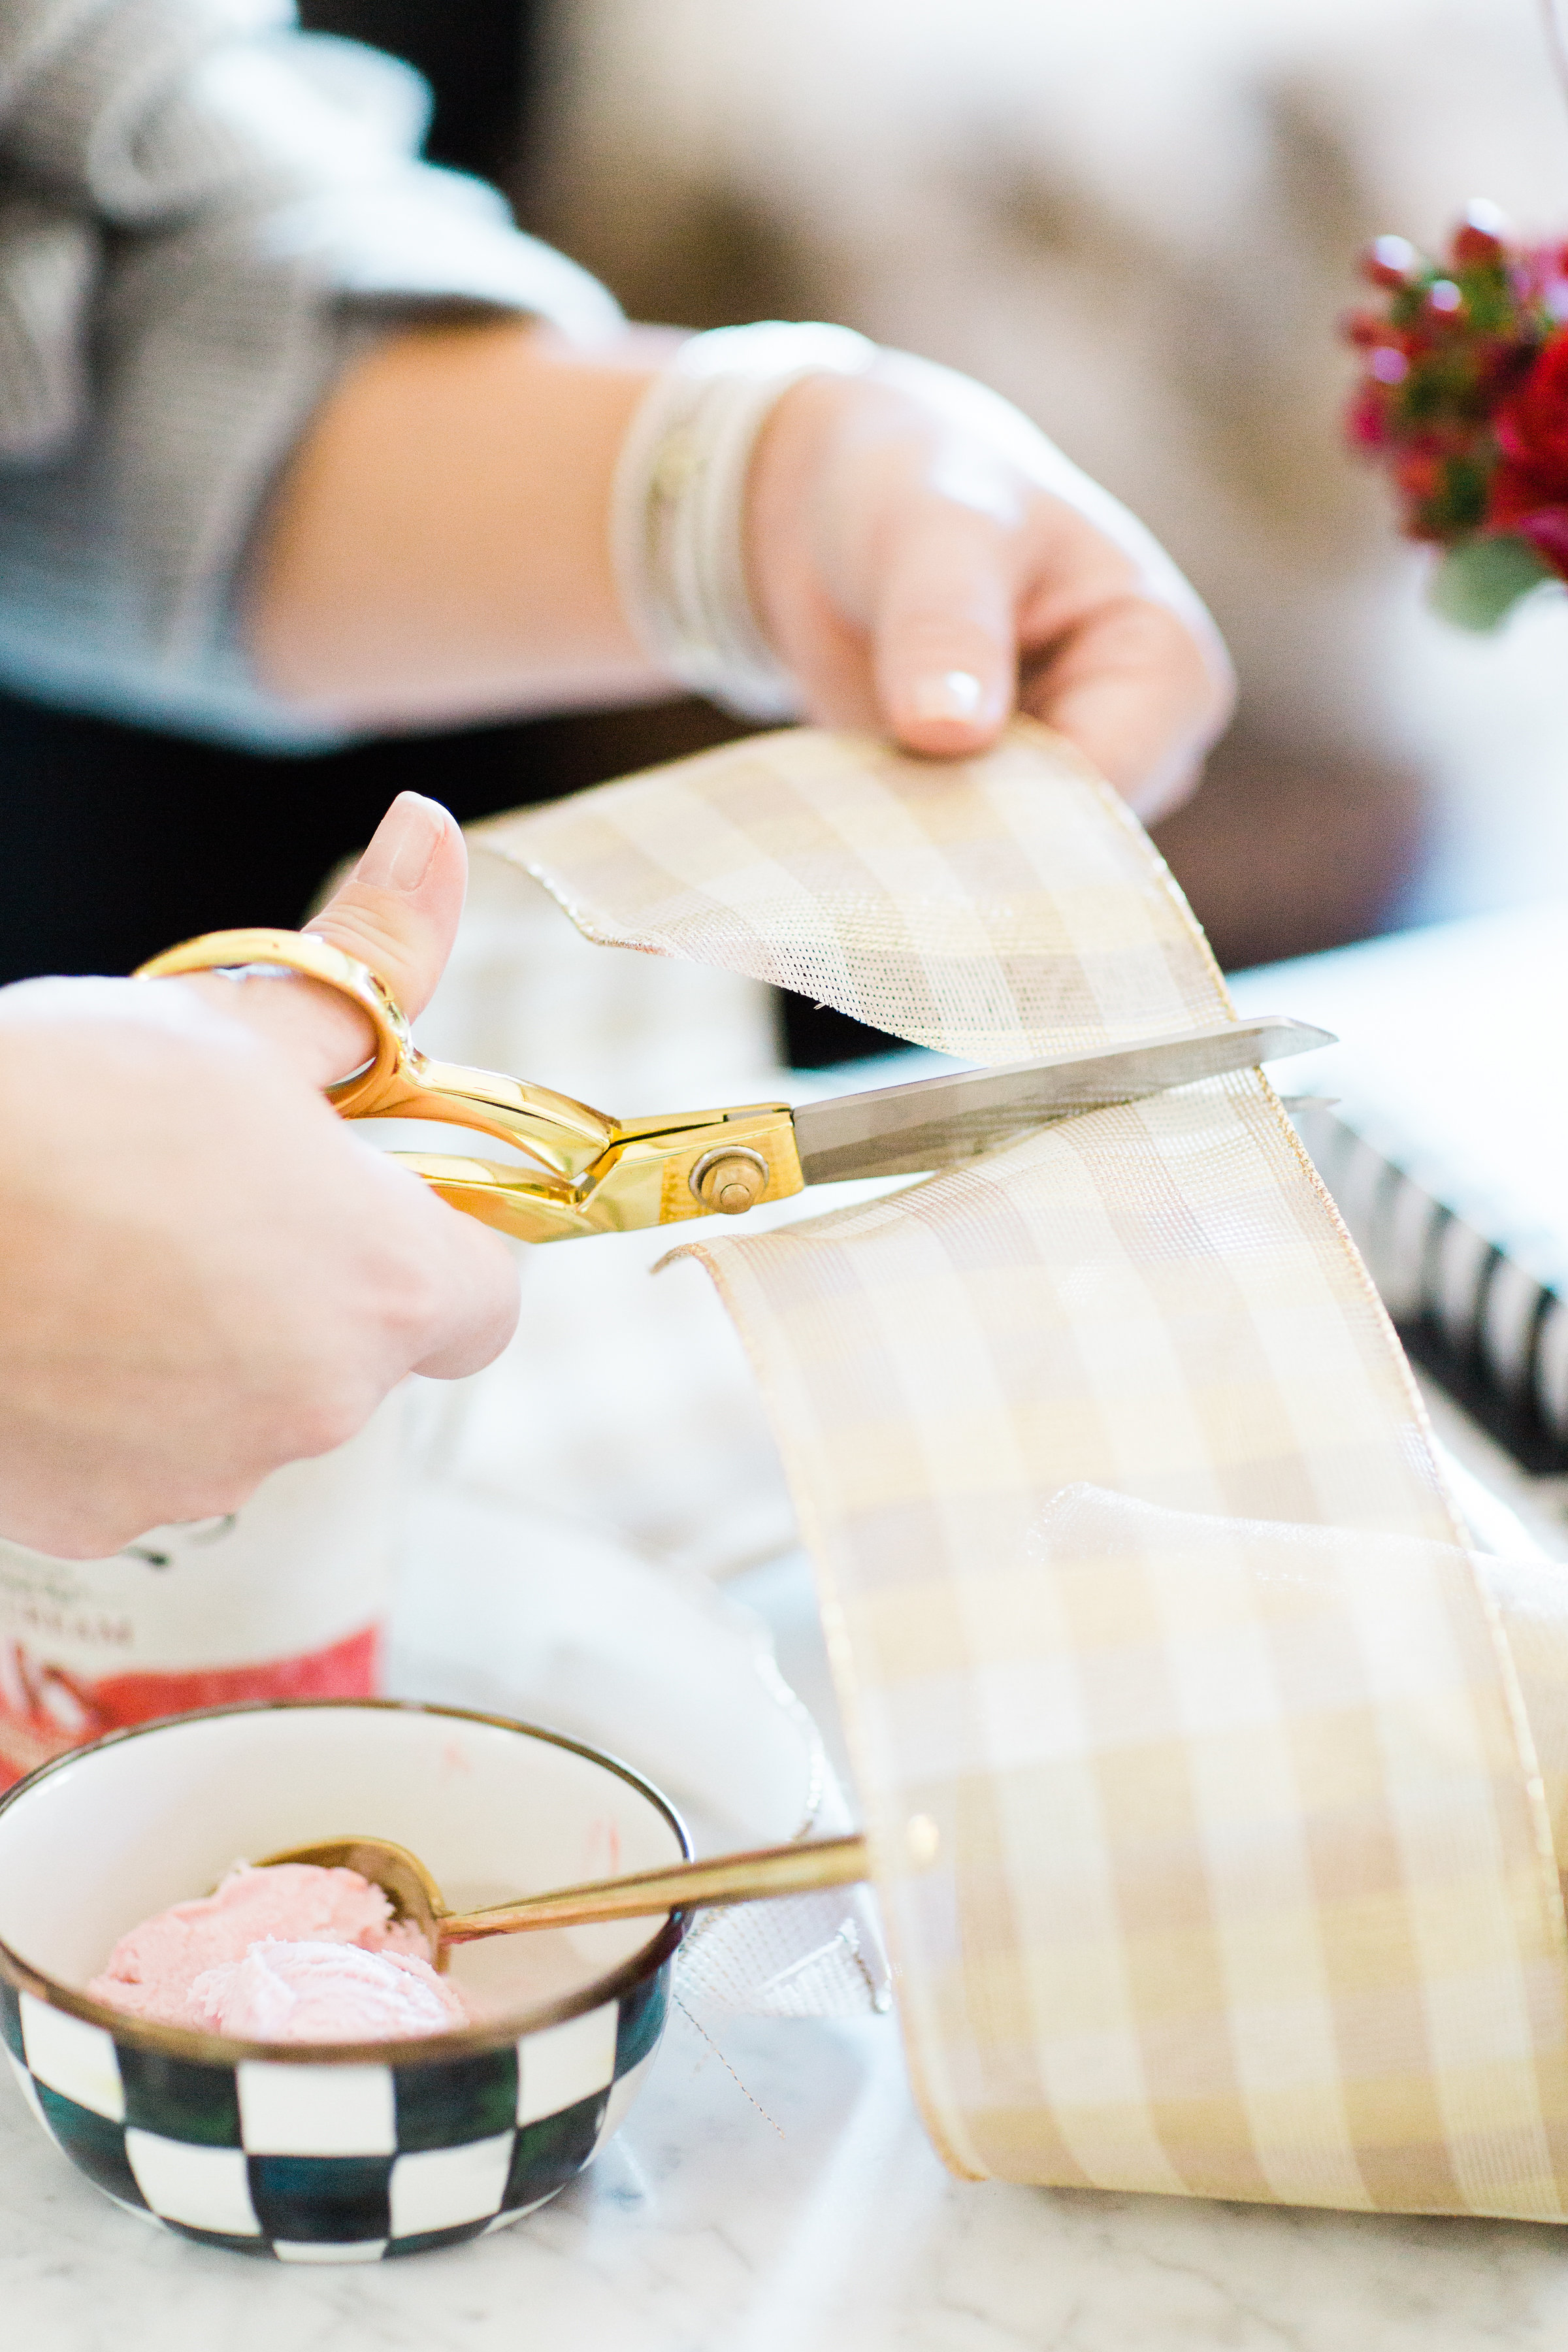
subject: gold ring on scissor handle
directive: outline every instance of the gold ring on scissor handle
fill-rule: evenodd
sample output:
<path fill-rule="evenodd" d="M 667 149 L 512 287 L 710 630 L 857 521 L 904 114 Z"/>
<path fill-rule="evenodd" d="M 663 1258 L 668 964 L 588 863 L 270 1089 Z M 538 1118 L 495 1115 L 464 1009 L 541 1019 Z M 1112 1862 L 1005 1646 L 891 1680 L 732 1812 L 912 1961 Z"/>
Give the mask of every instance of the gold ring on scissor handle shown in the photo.
<path fill-rule="evenodd" d="M 516 1238 L 539 1243 L 680 1222 L 715 1213 L 733 1213 L 805 1188 L 788 1104 L 769 1103 L 620 1121 L 565 1096 L 497 1073 L 434 1061 L 421 1053 L 390 990 L 370 967 L 312 934 L 253 927 L 209 933 L 167 950 L 140 967 L 136 979 L 169 978 L 258 966 L 285 969 L 334 988 L 356 1004 L 371 1021 L 377 1046 L 367 1066 L 326 1090 L 327 1098 L 345 1119 L 396 1118 L 439 1122 L 489 1135 L 518 1154 L 521 1164 L 422 1151 L 398 1151 L 392 1156 L 424 1178 L 447 1202 Z"/>

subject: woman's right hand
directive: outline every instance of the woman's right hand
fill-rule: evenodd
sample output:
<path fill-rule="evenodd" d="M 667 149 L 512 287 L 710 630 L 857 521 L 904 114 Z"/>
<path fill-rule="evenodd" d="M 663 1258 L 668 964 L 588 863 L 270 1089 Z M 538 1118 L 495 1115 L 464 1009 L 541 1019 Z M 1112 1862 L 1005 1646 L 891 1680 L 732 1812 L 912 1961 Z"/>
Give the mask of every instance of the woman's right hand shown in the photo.
<path fill-rule="evenodd" d="M 328 1108 L 320 1088 L 365 1058 L 370 1027 L 347 1000 L 307 980 L 206 978 L 165 981 L 47 980 L 0 990 L 0 1536 L 67 1558 L 106 1557 L 153 1525 L 229 1512 L 275 1467 L 342 1444 L 410 1370 L 447 1378 L 480 1368 L 505 1345 L 517 1320 L 517 1269 L 499 1237 L 445 1206 L 419 1181 L 364 1143 Z M 420 1010 L 444 967 L 462 904 L 467 859 L 458 828 L 434 803 L 400 795 L 353 876 L 310 929 L 376 969 L 411 1013 Z"/>

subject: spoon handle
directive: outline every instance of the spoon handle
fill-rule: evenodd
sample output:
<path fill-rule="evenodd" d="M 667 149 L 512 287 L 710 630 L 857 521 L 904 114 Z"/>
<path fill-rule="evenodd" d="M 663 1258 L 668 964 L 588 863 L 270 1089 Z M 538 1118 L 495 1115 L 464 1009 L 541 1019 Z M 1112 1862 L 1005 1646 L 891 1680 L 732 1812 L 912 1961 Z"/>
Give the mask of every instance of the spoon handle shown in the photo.
<path fill-rule="evenodd" d="M 869 1876 L 869 1856 L 864 1837 L 850 1835 L 695 1861 L 444 1916 L 437 1923 L 441 1945 L 464 1943 L 502 1934 L 566 1927 L 780 1896 L 858 1882 Z"/>

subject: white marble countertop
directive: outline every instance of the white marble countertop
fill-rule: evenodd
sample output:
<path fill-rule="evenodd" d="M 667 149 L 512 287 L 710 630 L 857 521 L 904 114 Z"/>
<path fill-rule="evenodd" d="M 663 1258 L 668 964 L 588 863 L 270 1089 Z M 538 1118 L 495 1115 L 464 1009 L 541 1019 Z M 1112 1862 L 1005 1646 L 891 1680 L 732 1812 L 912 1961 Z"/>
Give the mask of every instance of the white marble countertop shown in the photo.
<path fill-rule="evenodd" d="M 43 2144 L 7 2074 L 0 2088 L 0 2305 L 5 2343 L 48 2352 L 477 2352 L 556 2344 L 576 2352 L 1557 2352 L 1568 2335 L 1568 2240 L 1531 2224 L 1404 2221 L 958 2183 L 944 2175 L 912 2115 L 892 2023 L 739 2023 L 724 2036 L 726 2055 L 746 2087 L 678 2017 L 644 2098 L 600 2162 L 560 2199 L 510 2231 L 446 2253 L 369 2268 L 285 2270 L 189 2245 L 112 2208 Z"/>
<path fill-rule="evenodd" d="M 893 2020 L 846 2022 L 708 2018 L 721 2052 L 677 2011 L 648 2086 L 616 2140 L 571 2189 L 510 2231 L 448 2252 L 372 2267 L 294 2269 L 193 2246 L 112 2207 L 44 2142 L 7 2070 L 0 2068 L 0 2348 L 41 2352 L 479 2352 L 558 2345 L 563 2352 L 1560 2352 L 1568 2339 L 1568 2233 L 1522 2223 L 1407 2220 L 956 2182 L 946 2175 L 925 2140 L 910 2097 Z M 797 1556 L 741 1577 L 731 1587 L 769 1622 L 784 1672 L 839 1745 L 820 1633 L 804 1562 Z M 1474 1474 L 1517 1507 L 1531 1503 L 1523 1481 L 1440 1399 L 1445 1437 Z"/>

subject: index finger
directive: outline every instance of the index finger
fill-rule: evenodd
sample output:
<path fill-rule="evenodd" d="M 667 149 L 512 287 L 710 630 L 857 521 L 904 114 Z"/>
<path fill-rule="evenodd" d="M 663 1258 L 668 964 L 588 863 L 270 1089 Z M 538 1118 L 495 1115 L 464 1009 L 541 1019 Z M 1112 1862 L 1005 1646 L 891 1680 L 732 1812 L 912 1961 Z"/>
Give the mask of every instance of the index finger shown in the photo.
<path fill-rule="evenodd" d="M 1203 759 L 1229 719 L 1233 696 L 1228 675 L 1218 672 L 1210 652 L 1182 614 L 1159 599 L 1131 589 L 1091 606 L 1025 667 L 1019 706 L 1070 740 L 1146 823 L 1168 812 L 1191 792 Z"/>

